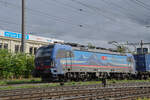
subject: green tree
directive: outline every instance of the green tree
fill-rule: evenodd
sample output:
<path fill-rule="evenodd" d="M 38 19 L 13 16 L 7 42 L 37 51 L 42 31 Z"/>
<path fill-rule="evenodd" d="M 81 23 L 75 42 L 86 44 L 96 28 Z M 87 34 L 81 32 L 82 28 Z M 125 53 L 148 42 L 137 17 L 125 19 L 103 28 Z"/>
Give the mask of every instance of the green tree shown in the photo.
<path fill-rule="evenodd" d="M 26 59 L 26 64 L 25 77 L 27 78 L 31 77 L 31 74 L 34 69 L 34 56 L 28 55 Z"/>
<path fill-rule="evenodd" d="M 22 78 L 26 69 L 26 58 L 25 54 L 19 53 L 20 54 L 16 54 L 13 56 L 12 63 L 11 67 L 13 68 L 13 73 L 15 78 Z"/>
<path fill-rule="evenodd" d="M 95 48 L 94 44 L 93 46 L 92 44 L 93 43 L 88 43 L 88 48 Z"/>
<path fill-rule="evenodd" d="M 34 56 L 26 54 L 20 53 L 14 54 L 10 52 L 7 50 L 0 49 L 0 77 L 1 79 L 16 78 L 20 78 L 24 77 L 27 78 L 31 76 L 31 73 L 34 68 Z"/>
<path fill-rule="evenodd" d="M 125 53 L 127 49 L 127 48 L 122 45 L 123 46 L 117 46 L 117 51 L 121 53 Z"/>
<path fill-rule="evenodd" d="M 12 72 L 11 64 L 11 60 L 12 58 L 13 60 L 12 55 L 8 50 L 0 49 L 0 78 L 10 78 L 11 77 L 13 73 Z"/>

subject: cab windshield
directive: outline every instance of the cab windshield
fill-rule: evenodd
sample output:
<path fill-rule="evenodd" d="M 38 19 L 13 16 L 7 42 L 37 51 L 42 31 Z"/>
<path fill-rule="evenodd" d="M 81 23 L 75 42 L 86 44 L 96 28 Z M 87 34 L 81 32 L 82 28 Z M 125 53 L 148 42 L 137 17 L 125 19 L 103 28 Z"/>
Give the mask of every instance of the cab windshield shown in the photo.
<path fill-rule="evenodd" d="M 37 52 L 35 56 L 36 58 L 47 57 L 51 57 L 51 54 L 54 46 L 52 45 L 48 45 L 50 46 L 46 46 L 40 47 L 37 51 Z"/>

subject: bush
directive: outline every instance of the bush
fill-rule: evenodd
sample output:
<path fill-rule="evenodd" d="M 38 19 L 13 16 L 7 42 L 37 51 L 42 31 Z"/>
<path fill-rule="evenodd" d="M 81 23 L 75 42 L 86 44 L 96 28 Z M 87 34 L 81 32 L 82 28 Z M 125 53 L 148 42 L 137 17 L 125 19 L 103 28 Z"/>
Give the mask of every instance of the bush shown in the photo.
<path fill-rule="evenodd" d="M 13 73 L 10 71 L 12 70 L 11 65 L 12 54 L 6 50 L 0 50 L 0 77 L 3 78 L 10 78 L 11 77 Z"/>
<path fill-rule="evenodd" d="M 3 79 L 16 78 L 20 78 L 24 77 L 27 78 L 31 76 L 31 73 L 34 68 L 34 56 L 29 55 L 20 53 L 16 54 L 13 54 L 8 51 L 9 50 L 4 50 L 0 49 L 0 78 Z"/>
<path fill-rule="evenodd" d="M 34 56 L 27 56 L 26 59 L 26 68 L 24 69 L 26 69 L 24 74 L 26 78 L 32 77 L 31 76 L 31 74 L 34 68 Z"/>

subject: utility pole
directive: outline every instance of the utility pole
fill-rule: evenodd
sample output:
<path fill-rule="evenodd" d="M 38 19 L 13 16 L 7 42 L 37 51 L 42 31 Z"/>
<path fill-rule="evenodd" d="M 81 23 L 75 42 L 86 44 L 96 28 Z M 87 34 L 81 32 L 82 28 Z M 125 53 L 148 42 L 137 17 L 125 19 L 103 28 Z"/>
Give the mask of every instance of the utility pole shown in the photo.
<path fill-rule="evenodd" d="M 21 52 L 24 53 L 25 53 L 25 0 L 22 0 L 22 32 L 21 45 Z"/>
<path fill-rule="evenodd" d="M 140 44 L 141 48 L 141 52 L 143 55 L 143 43 L 142 39 Z"/>

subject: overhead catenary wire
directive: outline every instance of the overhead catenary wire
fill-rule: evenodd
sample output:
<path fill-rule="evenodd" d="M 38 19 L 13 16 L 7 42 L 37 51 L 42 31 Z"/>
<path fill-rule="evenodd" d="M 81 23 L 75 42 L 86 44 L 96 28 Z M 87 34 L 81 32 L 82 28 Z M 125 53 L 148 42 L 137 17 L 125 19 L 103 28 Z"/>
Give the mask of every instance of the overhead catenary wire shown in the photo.
<path fill-rule="evenodd" d="M 6 4 L 13 6 L 11 7 L 19 8 L 20 10 L 20 6 L 7 2 L 8 3 Z M 48 17 L 48 15 L 45 16 L 47 17 L 49 18 L 47 18 L 49 20 L 50 19 L 57 22 L 61 22 L 65 23 L 65 22 L 57 20 L 54 20 L 50 18 L 49 17 L 52 17 L 50 16 Z M 35 13 L 40 14 L 42 13 L 40 12 L 35 12 L 31 9 L 30 8 L 30 13 L 34 14 L 35 15 Z M 75 27 L 82 27 L 80 25 L 76 25 L 74 24 Z M 6 3 L 6 2 L 2 1 L 0 1 L 0 3 Z M 31 30 L 31 27 L 27 27 L 30 28 Z M 85 29 L 83 26 L 82 30 L 84 28 Z M 45 15 L 43 14 L 42 14 L 43 16 Z M 37 17 L 33 17 L 35 18 Z M 42 26 L 44 26 L 43 24 Z M 7 5 L 7 7 L 8 7 L 8 6 Z M 70 25 L 70 24 L 69 23 L 69 25 Z M 36 25 L 36 27 L 37 27 L 37 26 Z M 45 25 L 45 27 L 46 27 L 46 26 Z M 53 33 L 54 33 L 54 32 L 53 31 Z"/>
<path fill-rule="evenodd" d="M 3 23 L 1 24 L 0 24 L 0 28 L 1 26 L 4 30 L 13 29 L 11 30 L 16 30 L 16 26 L 17 28 L 20 33 L 20 30 L 21 24 L 20 24 L 10 21 L 2 20 L 0 17 L 0 23 Z M 27 25 L 28 28 L 32 30 L 33 28 L 33 26 L 31 25 Z M 7 27 L 7 28 L 3 26 L 7 26 L 12 24 L 14 26 L 10 26 L 15 28 L 13 28 Z M 53 33 L 55 33 L 54 31 Z M 39 25 L 39 27 L 40 27 L 40 26 Z M 46 27 L 46 26 L 45 25 L 45 27 Z M 47 27 L 48 27 L 48 26 L 47 25 Z M 38 32 L 37 31 L 37 33 L 38 33 Z"/>
<path fill-rule="evenodd" d="M 139 2 L 148 7 L 150 6 L 150 5 L 147 4 L 139 0 L 134 0 L 138 2 Z"/>
<path fill-rule="evenodd" d="M 81 4 L 81 5 L 89 8 L 95 11 L 96 9 L 98 13 L 102 15 L 101 16 L 102 16 L 112 21 L 115 21 L 115 19 L 110 17 L 103 14 L 101 14 L 104 12 L 102 10 L 96 7 L 95 7 L 88 5 L 84 4 L 81 2 L 75 1 L 80 4 Z M 26 8 L 29 9 L 30 12 L 34 13 L 38 13 L 45 16 L 49 17 L 53 17 L 52 16 L 44 12 L 37 10 L 36 10 L 30 8 Z M 57 17 L 53 15 L 53 16 L 56 20 L 55 21 L 59 22 L 64 22 L 65 24 L 65 21 L 62 21 L 65 19 L 63 18 L 60 19 L 64 19 L 62 20 L 57 19 L 60 17 Z M 66 22 L 68 22 L 66 23 L 71 22 L 67 20 Z M 12 4 L 8 2 L 7 2 L 7 4 Z M 78 25 L 74 25 L 76 26 L 80 26 L 80 24 Z M 70 0 L 73 1 L 75 0 Z M 101 11 L 102 13 L 99 12 Z M 72 24 L 72 23 L 68 23 L 71 24 Z M 83 24 L 82 26 L 84 26 Z M 0 2 L 1 2 L 1 1 L 0 0 Z M 4 1 L 3 0 L 3 2 L 4 2 Z M 6 4 L 6 1 L 5 2 Z M 14 3 L 14 5 L 15 5 L 15 4 Z"/>
<path fill-rule="evenodd" d="M 92 10 L 95 10 L 95 12 L 93 12 L 93 13 L 89 11 L 86 9 L 85 8 L 82 8 L 80 9 L 64 3 L 58 0 L 58 1 L 57 0 L 51 0 L 55 2 L 58 4 L 58 3 L 65 6 L 65 7 L 68 7 L 77 10 L 83 13 L 77 13 L 81 15 L 85 15 L 85 14 L 91 15 L 91 13 L 93 14 L 94 13 L 97 14 L 97 12 L 100 13 L 101 12 L 101 14 L 98 14 L 110 20 L 115 20 L 112 18 L 104 14 L 103 14 L 105 11 L 103 11 L 100 8 L 97 8 L 95 7 L 96 9 L 92 9 Z M 85 5 L 82 4 L 81 6 L 85 7 Z M 50 2 L 47 2 L 48 4 L 50 4 Z M 98 12 L 98 10 L 101 10 L 101 11 Z M 96 12 L 96 9 L 97 9 L 97 12 Z M 48 0 L 46 0 L 46 1 L 48 1 Z M 91 9 L 90 7 L 89 9 Z M 87 6 L 86 7 L 87 8 Z M 45 0 L 44 0 L 45 1 Z M 94 7 L 93 7 L 94 8 Z M 87 16 L 87 15 L 86 16 Z"/>
<path fill-rule="evenodd" d="M 89 14 L 89 16 L 91 16 L 91 14 L 93 15 L 93 14 L 97 14 L 103 16 L 105 19 L 109 19 L 109 20 L 116 20 L 108 16 L 104 15 L 104 14 L 102 14 L 103 12 L 101 12 L 101 13 L 99 12 L 97 13 L 97 12 L 91 12 L 91 11 L 89 11 L 87 9 L 82 10 L 83 13 L 79 14 L 82 15 L 86 13 L 86 14 Z M 89 27 L 92 27 L 86 24 L 86 25 L 84 24 L 80 24 L 79 27 L 82 27 L 86 29 L 89 29 Z M 63 3 L 60 3 L 60 1 L 57 1 L 57 0 L 52 0 L 52 1 L 55 1 L 56 3 L 59 3 L 61 4 L 64 5 Z M 67 6 L 71 8 L 73 6 L 65 5 L 65 6 Z M 50 4 L 50 2 L 47 2 L 48 4 Z M 84 7 L 86 6 L 80 5 Z M 74 8 L 74 9 L 77 9 L 77 8 Z M 86 16 L 87 17 L 87 15 Z M 45 0 L 44 1 L 45 1 Z M 86 7 L 87 8 L 87 7 Z M 100 14 L 99 14 L 100 13 Z M 114 21 L 113 21 L 114 22 Z"/>
<path fill-rule="evenodd" d="M 0 25 L 1 28 L 2 26 L 4 30 L 5 28 L 5 31 L 8 27 L 9 28 L 8 26 L 7 28 L 5 27 L 4 26 L 12 25 L 10 24 L 14 25 L 10 27 L 14 27 L 17 28 L 15 27 L 19 27 L 17 29 L 20 31 L 21 24 L 20 24 L 10 21 L 2 20 L 0 17 L 0 23 L 3 23 L 1 24 Z M 31 25 L 27 25 L 28 28 L 32 30 L 33 28 L 33 26 Z M 11 28 L 13 29 L 15 28 L 13 28 Z M 39 25 L 39 27 L 40 27 L 40 26 Z M 53 31 L 53 33 L 54 33 L 54 32 Z"/>
<path fill-rule="evenodd" d="M 104 17 L 105 19 L 108 19 L 111 20 L 113 22 L 116 20 L 114 18 L 111 18 L 110 16 L 104 15 L 102 11 L 98 11 L 96 12 L 96 10 L 94 9 L 95 11 L 93 11 L 93 8 L 92 11 L 89 11 L 89 9 L 87 10 L 87 7 L 84 6 L 82 5 L 81 5 L 84 8 L 84 10 L 82 10 L 83 13 L 79 14 L 82 15 L 86 13 L 86 14 L 89 14 L 89 16 L 88 17 L 91 16 L 91 14 L 93 15 L 94 13 L 95 15 L 97 14 Z M 87 24 L 85 25 L 85 24 L 80 24 L 79 26 L 87 29 L 91 28 L 91 26 L 87 25 Z M 52 0 L 52 1 L 55 1 L 56 3 L 60 3 L 61 4 L 64 5 L 64 3 L 61 2 L 56 0 Z M 71 8 L 72 6 L 68 5 L 65 4 L 65 6 L 70 7 Z M 50 2 L 45 2 L 47 3 L 50 4 Z M 78 9 L 73 7 L 75 9 Z M 90 9 L 91 10 L 91 8 Z M 99 12 L 97 13 L 97 12 Z M 87 17 L 87 15 L 86 16 Z M 45 0 L 44 0 L 45 1 Z M 79 9 L 79 8 L 78 8 Z M 86 9 L 85 9 L 86 8 Z M 113 20 L 113 21 L 112 20 Z"/>
<path fill-rule="evenodd" d="M 104 14 L 104 11 L 99 8 L 86 4 L 81 2 L 77 0 L 70 0 L 73 2 L 81 5 L 89 9 L 90 9 L 100 15 L 107 19 L 112 20 L 110 21 L 115 21 L 115 19 Z"/>
<path fill-rule="evenodd" d="M 66 23 L 75 27 L 81 27 L 79 26 L 80 24 L 77 25 L 77 24 L 70 23 L 72 22 L 66 19 L 67 18 L 63 18 L 53 15 L 49 15 L 51 14 L 38 10 L 37 10 L 30 8 L 26 7 L 27 11 L 34 13 L 37 13 L 41 15 L 46 16 L 50 19 L 50 17 L 53 21 Z M 20 8 L 20 6 L 18 5 L 7 2 L 7 4 L 17 8 Z M 0 3 L 4 3 L 4 1 L 0 1 Z M 6 1 L 5 2 L 6 4 Z M 81 22 L 81 24 L 82 24 L 82 23 Z"/>
<path fill-rule="evenodd" d="M 49 3 L 49 0 L 43 0 L 43 2 L 47 2 L 44 4 L 52 4 L 50 2 L 52 1 L 58 4 L 60 4 L 60 5 L 65 7 L 66 8 L 72 8 L 67 10 L 71 10 L 75 13 L 77 13 L 81 15 L 81 14 L 85 15 L 83 14 L 87 12 L 82 8 L 75 7 L 60 1 L 61 0 L 56 1 L 58 0 L 51 0 Z"/>
<path fill-rule="evenodd" d="M 70 21 L 69 21 L 65 18 L 60 17 L 56 16 L 52 16 L 48 13 L 46 13 L 42 11 L 37 10 L 35 11 L 34 9 L 30 8 L 31 9 L 26 9 L 30 11 L 28 12 L 32 15 L 38 14 L 39 15 L 44 16 L 48 19 L 46 20 L 53 20 L 53 21 L 65 23 L 69 25 L 72 25 L 77 28 L 78 27 L 84 27 L 80 29 L 88 30 L 91 29 L 97 29 L 93 27 L 92 27 L 89 25 L 85 25 L 82 23 L 78 25 L 79 24 L 75 24 Z M 106 19 L 108 19 L 113 22 L 117 22 L 114 20 L 116 19 L 111 16 L 106 15 L 108 14 L 104 14 L 104 11 L 98 7 L 94 8 L 96 7 L 93 7 L 93 4 L 91 8 L 91 5 L 83 5 L 84 2 L 81 2 L 83 7 L 87 6 L 85 7 L 89 9 L 84 9 L 83 12 L 86 13 L 91 13 L 92 12 L 94 14 L 101 15 L 96 17 L 98 17 L 102 16 Z M 74 1 L 76 0 L 72 0 Z M 132 28 L 131 26 L 130 28 Z M 87 12 L 84 12 L 85 11 Z M 82 13 L 81 14 L 82 16 Z M 108 17 L 105 17 L 106 16 Z"/>
<path fill-rule="evenodd" d="M 0 24 L 0 28 L 3 24 L 7 24 L 7 26 L 11 24 L 12 26 L 13 24 L 13 28 L 14 26 L 19 27 L 19 30 L 21 26 L 21 22 L 19 25 L 19 23 L 7 20 L 5 18 L 1 17 L 0 18 L 0 23 L 4 23 L 2 24 Z M 31 25 L 25 25 L 30 29 L 32 29 L 34 27 Z M 7 16 L 6 18 L 8 18 Z"/>
<path fill-rule="evenodd" d="M 72 1 L 79 4 L 84 6 L 94 11 L 97 11 L 97 13 L 102 15 L 103 16 L 107 19 L 108 19 L 113 22 L 117 22 L 116 19 L 106 15 L 103 14 L 105 13 L 107 12 L 105 12 L 101 9 L 97 7 L 92 6 L 77 0 L 70 0 Z M 124 9 L 124 11 L 128 11 L 128 9 L 125 9 L 125 8 L 121 6 L 111 2 L 112 5 L 113 3 L 114 7 L 122 9 Z M 129 12 L 126 13 L 132 17 L 137 18 L 135 17 L 138 17 L 133 14 Z M 105 2 L 107 1 L 103 0 L 101 0 Z M 110 3 L 109 1 L 108 3 Z"/>
<path fill-rule="evenodd" d="M 149 13 L 148 12 L 150 12 L 150 7 L 148 5 L 141 1 L 137 0 L 130 0 L 132 3 L 139 7 L 140 7 L 144 8 L 141 10 L 146 10 L 147 12 L 148 17 L 147 15 L 146 17 L 144 13 L 142 14 L 143 16 L 144 14 L 145 20 L 143 20 L 144 25 L 145 25 L 149 24 L 149 21 L 150 15 L 148 15 Z"/>
<path fill-rule="evenodd" d="M 134 14 L 135 12 L 135 11 L 130 9 L 130 10 L 127 8 L 117 4 L 108 0 L 101 0 L 104 2 L 110 5 L 112 5 L 118 9 L 118 8 L 124 10 L 122 11 L 127 11 L 125 13 L 131 17 L 133 18 L 137 18 L 138 17 Z M 144 15 L 147 16 L 149 15 Z M 109 2 L 108 3 L 108 1 L 109 1 Z"/>
<path fill-rule="evenodd" d="M 29 9 L 30 12 L 32 12 L 32 13 L 38 13 L 43 15 L 46 15 L 47 17 L 51 17 L 51 16 L 49 16 L 47 13 L 41 11 L 38 11 L 38 10 L 34 10 L 30 8 L 26 8 L 26 9 Z M 79 24 L 78 26 L 83 28 L 82 29 L 84 28 L 85 30 L 87 30 L 87 28 L 85 28 L 85 25 Z M 7 2 L 7 4 L 11 5 L 16 6 L 15 4 L 11 4 L 11 3 Z M 58 21 L 58 22 L 64 22 L 64 21 L 61 21 L 57 19 L 55 21 Z M 19 6 L 17 6 L 17 9 Z M 106 17 L 105 15 L 104 17 Z M 111 19 L 112 21 L 113 19 Z M 77 27 L 77 25 L 75 25 Z M 86 25 L 87 26 L 87 25 Z M 90 26 L 89 27 L 90 27 Z"/>
<path fill-rule="evenodd" d="M 149 11 L 150 11 L 149 5 L 146 4 L 141 1 L 137 0 L 129 0 L 139 6 L 144 8 Z"/>
<path fill-rule="evenodd" d="M 73 26 L 73 23 L 68 23 L 72 21 L 70 21 L 66 18 L 62 18 L 57 16 L 51 15 L 47 13 L 37 10 L 36 10 L 29 8 L 25 8 L 31 12 L 29 13 L 33 12 L 31 13 L 37 13 L 44 16 L 53 17 L 53 20 L 55 17 L 55 21 L 60 22 L 62 22 L 72 24 Z M 10 3 L 5 1 L 5 2 L 4 1 L 0 1 L 0 3 L 4 3 L 8 3 L 7 4 L 12 6 L 16 8 L 20 8 L 20 6 L 15 4 Z M 74 24 L 75 26 L 79 26 L 81 25 L 76 25 Z M 83 10 L 82 12 L 84 12 Z M 54 0 L 54 1 L 55 1 L 56 0 Z M 80 10 L 80 9 L 79 8 L 79 10 Z"/>
<path fill-rule="evenodd" d="M 18 24 L 17 23 L 4 20 L 0 19 L 0 23 L 1 22 L 9 24 L 11 24 L 20 25 Z"/>
<path fill-rule="evenodd" d="M 100 9 L 99 7 L 92 6 L 77 0 L 70 0 L 78 4 L 79 4 L 93 10 L 94 11 L 96 10 L 101 15 L 101 14 L 103 15 L 102 13 L 107 13 L 103 11 L 103 12 L 102 12 L 102 9 Z M 106 19 L 109 19 L 109 21 L 117 23 L 117 21 L 115 20 L 115 18 L 108 17 L 110 16 L 104 15 L 104 16 Z M 123 10 L 127 10 L 127 9 L 123 9 L 124 8 L 119 6 L 121 9 L 123 9 Z M 135 15 L 131 15 L 131 16 L 134 16 L 134 19 L 136 16 Z M 128 25 L 126 25 L 127 27 L 132 28 L 132 27 L 130 27 Z M 104 2 L 108 4 L 110 3 Z M 118 7 L 117 4 L 116 7 Z M 103 2 L 104 0 L 102 0 Z M 112 4 L 112 3 L 111 3 Z M 106 16 L 106 17 L 105 16 Z M 111 18 L 111 19 L 110 18 Z"/>
<path fill-rule="evenodd" d="M 91 26 L 86 26 L 85 30 L 86 29 L 87 31 L 87 27 L 89 29 L 91 29 Z M 81 27 L 85 27 L 83 25 L 79 25 Z M 34 12 L 34 11 L 33 10 L 33 12 Z"/>
<path fill-rule="evenodd" d="M 20 30 L 21 25 L 16 23 L 4 20 L 3 21 L 0 17 L 0 24 L 1 22 L 0 27 L 1 28 L 5 30 L 9 30 L 8 29 L 12 30 L 15 29 L 16 31 L 16 28 L 19 32 Z M 11 25 L 11 27 L 8 27 L 8 25 Z M 13 27 L 14 27 L 14 28 L 13 29 Z"/>
<path fill-rule="evenodd" d="M 106 0 L 103 0 L 101 2 L 105 2 L 106 4 L 108 4 L 108 5 L 111 4 L 111 5 L 114 5 L 115 7 L 119 8 L 125 11 L 127 11 L 127 14 L 130 15 L 130 16 L 135 18 L 135 17 L 138 17 L 134 15 L 134 13 L 133 13 L 134 11 L 132 10 L 132 12 L 129 11 L 128 10 L 127 8 L 123 7 L 112 2 L 111 2 L 110 1 L 108 2 Z M 94 7 L 94 6 L 93 7 L 89 5 L 87 5 L 83 3 L 81 1 L 78 1 L 78 0 L 71 0 L 71 1 L 74 1 L 81 4 L 81 5 L 86 6 L 86 7 L 89 6 L 90 8 L 96 9 L 102 12 L 102 13 L 100 13 L 104 15 L 103 13 L 105 13 L 105 11 L 102 10 L 103 10 L 97 7 Z M 57 3 L 59 3 L 59 1 L 56 0 L 51 0 L 56 2 L 57 1 Z M 144 14 L 144 15 L 149 17 L 147 14 L 146 15 Z M 83 10 L 87 12 L 86 10 L 88 9 Z M 112 18 L 108 16 L 107 17 Z M 66 6 L 68 6 L 67 4 Z M 71 8 L 71 6 L 69 6 Z M 62 5 L 62 2 L 61 2 Z M 76 8 L 77 9 L 77 8 Z M 106 15 L 105 15 L 106 16 Z"/>
<path fill-rule="evenodd" d="M 52 17 L 53 16 L 56 20 L 56 21 L 60 22 L 58 21 L 62 22 L 66 22 L 64 21 L 62 21 L 67 19 L 62 18 L 52 15 L 52 16 L 44 12 L 36 10 L 30 8 L 26 8 L 29 9 L 30 12 L 35 13 L 35 12 L 41 14 L 45 16 Z M 82 5 L 94 10 L 97 9 L 99 12 L 100 10 L 103 11 L 101 9 L 94 7 L 84 4 L 83 3 L 76 0 L 72 0 L 70 1 L 74 1 Z M 101 15 L 111 20 L 112 21 L 113 21 L 115 20 L 110 17 L 102 14 L 103 13 L 102 11 Z M 3 2 L 4 4 L 4 2 L 10 5 L 11 4 L 13 4 L 5 1 L 0 1 L 1 2 Z M 66 20 L 68 21 L 65 21 L 68 23 L 69 22 L 71 21 Z M 119 6 L 119 7 L 123 8 L 120 6 Z M 52 0 L 55 1 L 57 0 Z M 101 0 L 103 1 L 105 0 Z M 15 5 L 14 3 L 13 5 Z M 61 20 L 59 20 L 60 18 Z M 71 24 L 73 23 L 69 23 Z M 76 26 L 78 26 L 77 24 Z M 116 5 L 115 4 L 115 6 L 116 6 Z M 118 6 L 117 5 L 117 7 L 118 7 Z M 79 24 L 79 26 L 80 26 L 80 25 Z"/>

